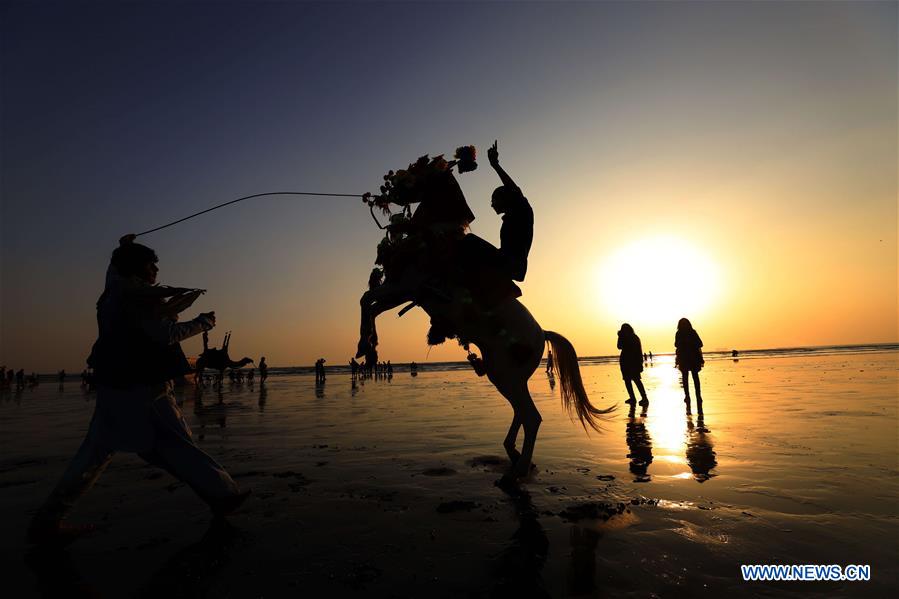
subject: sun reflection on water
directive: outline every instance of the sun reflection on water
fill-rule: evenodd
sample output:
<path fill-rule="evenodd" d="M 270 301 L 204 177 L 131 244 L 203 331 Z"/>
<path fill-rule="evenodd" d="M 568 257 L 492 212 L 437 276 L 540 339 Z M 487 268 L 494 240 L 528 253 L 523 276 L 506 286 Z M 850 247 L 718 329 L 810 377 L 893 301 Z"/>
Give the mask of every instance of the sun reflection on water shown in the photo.
<path fill-rule="evenodd" d="M 651 389 L 650 403 L 645 420 L 646 425 L 653 442 L 653 452 L 656 460 L 686 467 L 685 446 L 686 416 L 682 390 L 680 386 L 680 374 L 673 366 L 673 358 L 667 357 L 660 359 L 652 366 L 644 370 L 644 376 L 647 380 L 647 387 Z"/>
<path fill-rule="evenodd" d="M 626 438 L 629 449 L 630 470 L 634 477 L 634 482 L 648 482 L 654 478 L 681 479 L 694 479 L 699 482 L 704 482 L 715 476 L 713 469 L 717 467 L 716 455 L 713 448 L 713 440 L 700 412 L 692 415 L 683 400 L 684 396 L 680 372 L 673 367 L 673 356 L 663 356 L 645 368 L 643 374 L 651 404 L 638 412 L 636 406 L 632 406 L 629 412 L 626 426 Z M 696 408 L 695 399 L 692 407 Z"/>

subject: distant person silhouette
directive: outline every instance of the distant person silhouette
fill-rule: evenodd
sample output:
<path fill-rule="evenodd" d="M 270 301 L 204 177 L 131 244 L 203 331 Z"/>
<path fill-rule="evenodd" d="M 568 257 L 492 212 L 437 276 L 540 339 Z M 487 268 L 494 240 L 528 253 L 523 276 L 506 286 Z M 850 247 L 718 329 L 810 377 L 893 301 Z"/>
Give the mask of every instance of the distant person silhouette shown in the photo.
<path fill-rule="evenodd" d="M 315 382 L 319 384 L 325 382 L 325 373 L 324 364 L 326 360 L 323 358 L 321 358 L 316 361 L 315 366 Z"/>
<path fill-rule="evenodd" d="M 494 190 L 491 200 L 491 206 L 497 214 L 501 214 L 503 222 L 500 233 L 501 245 L 498 252 L 501 269 L 508 273 L 514 281 L 524 281 L 527 269 L 527 260 L 533 239 L 534 216 L 532 208 L 520 189 L 500 165 L 499 160 L 498 144 L 496 140 L 488 150 L 488 160 L 504 184 Z"/>
<path fill-rule="evenodd" d="M 548 350 L 546 365 L 546 372 L 552 375 L 554 366 L 554 359 L 552 351 Z"/>
<path fill-rule="evenodd" d="M 258 365 L 260 377 L 260 384 L 264 383 L 267 378 L 268 374 L 268 366 L 265 361 L 267 359 L 263 356 L 261 357 Z"/>
<path fill-rule="evenodd" d="M 704 365 L 702 350 L 703 342 L 687 318 L 681 318 L 678 324 L 675 340 L 676 354 L 676 367 L 682 372 L 682 382 L 685 395 L 684 400 L 689 411 L 691 401 L 689 389 L 688 373 L 692 373 L 698 410 L 702 410 L 702 399 L 699 372 Z"/>
<path fill-rule="evenodd" d="M 626 403 L 635 404 L 636 400 L 633 388 L 634 383 L 637 387 L 641 397 L 640 405 L 646 407 L 649 403 L 641 377 L 643 366 L 642 358 L 643 354 L 640 340 L 630 325 L 624 322 L 618 332 L 618 339 L 617 346 L 621 351 L 619 362 L 622 375 L 629 397 Z"/>
<path fill-rule="evenodd" d="M 166 470 L 189 485 L 209 505 L 216 516 L 227 514 L 237 508 L 247 496 L 223 468 L 194 444 L 191 433 L 175 401 L 172 380 L 190 372 L 190 367 L 179 345 L 180 341 L 215 327 L 214 312 L 203 313 L 191 321 L 179 323 L 160 306 L 158 299 L 173 295 L 155 286 L 158 271 L 156 254 L 152 249 L 133 242 L 134 236 L 122 237 L 119 247 L 113 252 L 104 291 L 97 303 L 98 339 L 92 349 L 89 364 L 95 369 L 98 391 L 94 414 L 84 441 L 55 488 L 33 518 L 29 530 L 30 541 L 37 543 L 58 543 L 73 539 L 91 528 L 67 526 L 64 520 L 78 499 L 92 487 L 118 450 L 138 453 L 143 459 Z"/>
<path fill-rule="evenodd" d="M 654 363 L 653 362 L 653 353 L 650 351 L 648 354 L 650 364 Z"/>

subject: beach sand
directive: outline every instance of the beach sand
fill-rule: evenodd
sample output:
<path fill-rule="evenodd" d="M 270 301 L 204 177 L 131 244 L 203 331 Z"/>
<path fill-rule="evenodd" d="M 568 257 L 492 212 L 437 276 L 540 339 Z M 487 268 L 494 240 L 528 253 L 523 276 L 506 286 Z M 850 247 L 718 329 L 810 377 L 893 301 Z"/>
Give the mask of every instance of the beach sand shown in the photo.
<path fill-rule="evenodd" d="M 643 372 L 652 405 L 630 418 L 617 364 L 582 365 L 584 382 L 595 406 L 620 405 L 601 433 L 588 435 L 565 415 L 541 368 L 529 384 L 543 420 L 535 452 L 536 470 L 516 493 L 495 486 L 506 464 L 502 444 L 512 410 L 486 380 L 467 370 L 396 374 L 391 381 L 367 381 L 352 388 L 349 375 L 333 374 L 317 389 L 310 375 L 272 376 L 265 385 L 226 386 L 220 396 L 208 390 L 199 402 L 190 388 L 178 394 L 197 442 L 255 494 L 228 524 L 212 527 L 205 505 L 184 485 L 133 455 L 120 454 L 75 511 L 72 521 L 97 523 L 102 529 L 59 552 L 28 552 L 24 539 L 29 516 L 46 496 L 83 438 L 95 402 L 74 382 L 3 393 L 0 403 L 0 504 L 5 596 L 177 597 L 181 596 L 240 597 L 354 596 L 393 597 L 586 596 L 796 596 L 825 591 L 837 596 L 888 596 L 897 590 L 899 483 L 897 460 L 897 351 L 709 361 L 702 373 L 705 419 L 686 416 L 678 374 L 667 356 Z M 739 564 L 870 564 L 870 582 L 742 582 Z"/>

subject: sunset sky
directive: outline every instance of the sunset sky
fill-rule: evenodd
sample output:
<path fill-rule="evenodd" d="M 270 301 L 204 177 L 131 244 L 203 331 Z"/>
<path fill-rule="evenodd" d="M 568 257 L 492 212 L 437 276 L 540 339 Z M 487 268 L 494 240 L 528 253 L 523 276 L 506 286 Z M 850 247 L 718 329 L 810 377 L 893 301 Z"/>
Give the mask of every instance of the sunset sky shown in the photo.
<path fill-rule="evenodd" d="M 543 326 L 568 336 L 580 355 L 616 354 L 616 332 L 623 321 L 633 325 L 647 351 L 671 352 L 677 318 L 690 317 L 709 350 L 897 341 L 897 4 L 893 2 L 703 3 L 216 3 L 133 2 L 101 4 L 6 3 L 0 11 L 2 53 L 0 136 L 0 364 L 29 371 L 81 370 L 96 333 L 95 306 L 111 251 L 123 233 L 142 231 L 239 196 L 268 191 L 377 192 L 383 174 L 426 154 L 451 153 L 458 145 L 475 144 L 481 168 L 458 179 L 476 215 L 471 231 L 498 245 L 501 222 L 488 203 L 498 179 L 486 162 L 486 148 L 498 138 L 501 162 L 527 195 L 535 212 L 535 235 L 522 300 Z M 359 294 L 364 290 L 381 234 L 358 199 L 273 197 L 244 202 L 139 239 L 158 251 L 161 283 L 209 289 L 186 317 L 214 308 L 220 325 L 210 334 L 214 345 L 231 329 L 232 357 L 265 355 L 271 365 L 306 365 L 323 355 L 330 364 L 344 364 L 356 349 Z M 430 350 L 426 344 L 427 317 L 416 309 L 397 321 L 394 310 L 379 319 L 381 357 L 395 362 L 465 359 L 454 341 Z M 198 339 L 185 343 L 187 354 L 198 352 Z"/>

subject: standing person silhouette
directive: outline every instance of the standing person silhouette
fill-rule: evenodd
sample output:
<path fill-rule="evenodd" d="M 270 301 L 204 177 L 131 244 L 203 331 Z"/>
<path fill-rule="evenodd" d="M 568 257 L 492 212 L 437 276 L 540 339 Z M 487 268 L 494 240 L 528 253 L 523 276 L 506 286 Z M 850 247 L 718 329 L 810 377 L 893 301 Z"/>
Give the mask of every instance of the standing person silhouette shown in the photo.
<path fill-rule="evenodd" d="M 698 410 L 702 411 L 702 400 L 699 373 L 704 364 L 702 350 L 703 342 L 687 318 L 681 318 L 678 323 L 675 339 L 676 355 L 675 365 L 682 372 L 682 382 L 685 394 L 684 401 L 689 412 L 691 399 L 689 389 L 688 373 L 692 373 Z"/>
<path fill-rule="evenodd" d="M 259 365 L 258 365 L 260 377 L 260 384 L 264 383 L 268 375 L 268 366 L 265 361 L 265 356 L 261 357 Z"/>
<path fill-rule="evenodd" d="M 500 267 L 516 281 L 524 281 L 527 269 L 527 259 L 532 244 L 534 219 L 533 211 L 528 201 L 523 195 L 520 189 L 500 165 L 499 161 L 498 142 L 496 141 L 488 150 L 488 160 L 504 184 L 494 190 L 491 200 L 491 206 L 497 214 L 502 214 L 503 222 L 500 233 L 501 245 L 498 252 Z"/>
<path fill-rule="evenodd" d="M 641 372 L 643 371 L 642 348 L 640 339 L 635 333 L 631 325 L 624 323 L 618 333 L 617 347 L 621 350 L 619 361 L 621 371 L 629 397 L 626 403 L 633 405 L 637 403 L 633 389 L 635 383 L 641 396 L 640 406 L 648 406 L 649 402 L 641 378 Z"/>
<path fill-rule="evenodd" d="M 197 291 L 156 286 L 158 258 L 152 249 L 133 242 L 134 235 L 126 235 L 113 253 L 103 293 L 97 303 L 98 338 L 87 361 L 94 369 L 98 386 L 95 411 L 83 442 L 58 483 L 32 520 L 29 530 L 30 541 L 37 543 L 61 543 L 93 529 L 89 526 L 70 526 L 63 521 L 78 499 L 90 489 L 110 462 L 115 450 L 134 452 L 150 463 L 161 467 L 190 486 L 211 508 L 214 515 L 223 516 L 235 510 L 247 497 L 223 467 L 195 445 L 189 428 L 176 404 L 172 381 L 191 371 L 179 342 L 216 326 L 214 312 L 203 313 L 190 321 L 179 323 L 161 299 L 169 296 L 171 302 L 184 302 L 183 297 Z"/>
<path fill-rule="evenodd" d="M 552 351 L 548 350 L 546 365 L 546 371 L 549 375 L 553 373 L 554 363 L 554 359 Z"/>

